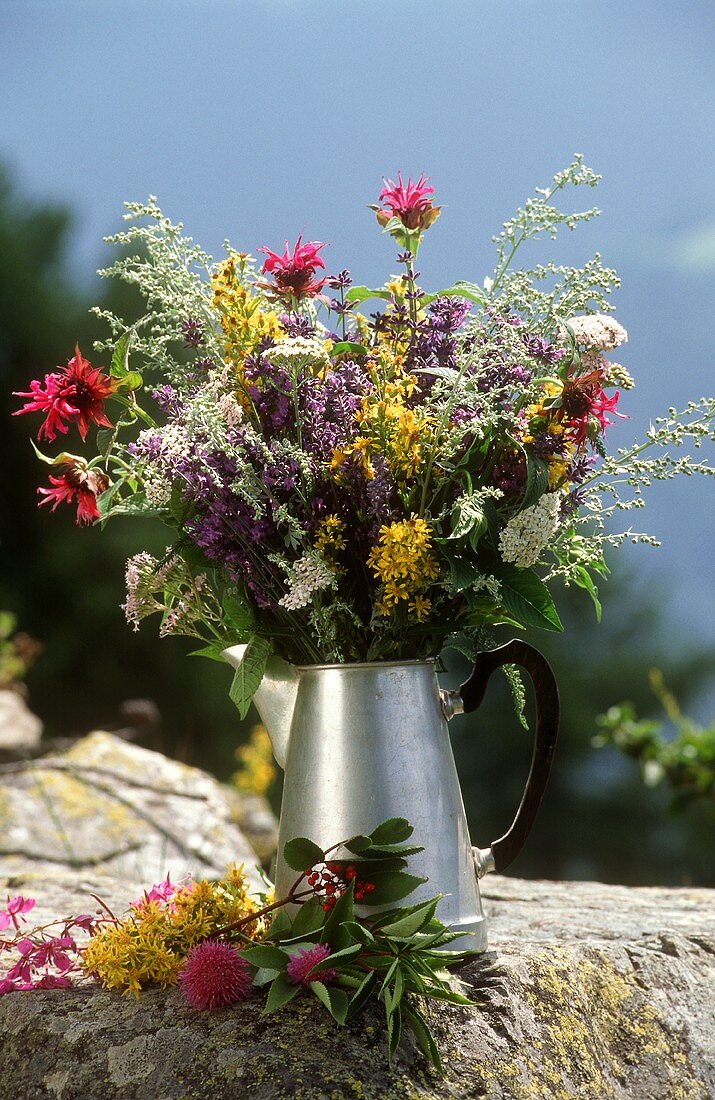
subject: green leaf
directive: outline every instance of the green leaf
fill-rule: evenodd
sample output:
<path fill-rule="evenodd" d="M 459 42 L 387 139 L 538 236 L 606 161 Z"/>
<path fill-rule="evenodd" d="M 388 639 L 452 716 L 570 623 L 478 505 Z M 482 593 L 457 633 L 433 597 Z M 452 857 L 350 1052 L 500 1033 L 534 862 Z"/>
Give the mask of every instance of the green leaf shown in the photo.
<path fill-rule="evenodd" d="M 268 657 L 272 649 L 271 641 L 254 634 L 248 643 L 242 660 L 235 672 L 230 690 L 229 696 L 238 709 L 241 718 L 245 718 L 250 707 L 252 699 L 262 679 Z"/>
<path fill-rule="evenodd" d="M 187 655 L 192 656 L 198 656 L 214 660 L 222 664 L 225 664 L 225 660 L 222 656 L 223 649 L 221 645 L 217 644 L 211 644 L 202 648 L 192 651 Z"/>
<path fill-rule="evenodd" d="M 601 622 L 602 607 L 598 593 L 598 589 L 586 567 L 582 566 L 578 566 L 575 571 L 573 578 L 575 584 L 588 592 L 594 605 L 597 621 Z"/>
<path fill-rule="evenodd" d="M 406 1002 L 402 1006 L 402 1010 L 405 1020 L 413 1032 L 420 1048 L 439 1073 L 443 1073 L 442 1063 L 437 1045 L 426 1021 L 417 1008 Z"/>
<path fill-rule="evenodd" d="M 271 944 L 260 944 L 255 946 L 242 949 L 241 954 L 248 962 L 259 968 L 268 968 L 283 971 L 290 960 L 288 953 Z"/>
<path fill-rule="evenodd" d="M 377 984 L 378 978 L 377 974 L 371 970 L 366 976 L 351 998 L 348 1009 L 347 1018 L 349 1019 L 355 1016 L 371 997 Z"/>
<path fill-rule="evenodd" d="M 388 844 L 395 844 L 400 843 L 408 839 L 412 834 L 414 830 L 405 817 L 396 817 L 388 819 L 376 827 L 369 835 L 373 845 L 378 846 Z"/>
<path fill-rule="evenodd" d="M 345 296 L 347 301 L 356 303 L 360 303 L 371 298 L 380 298 L 389 302 L 390 294 L 387 290 L 380 288 L 376 289 L 372 289 L 365 286 L 353 286 L 347 292 Z"/>
<path fill-rule="evenodd" d="M 291 921 L 289 916 L 285 909 L 281 908 L 273 912 L 270 922 L 270 935 L 273 940 L 281 940 L 291 935 L 292 929 Z"/>
<path fill-rule="evenodd" d="M 524 509 L 533 505 L 544 495 L 549 483 L 549 468 L 546 462 L 535 455 L 532 448 L 524 445 L 522 449 L 526 459 L 527 477 L 524 495 L 521 507 Z"/>
<path fill-rule="evenodd" d="M 310 988 L 317 998 L 324 1004 L 338 1024 L 342 1025 L 346 1022 L 348 1007 L 348 996 L 344 990 L 334 987 L 326 987 L 321 981 L 311 981 Z"/>
<path fill-rule="evenodd" d="M 331 350 L 334 355 L 349 353 L 363 357 L 368 354 L 368 349 L 363 345 L 358 343 L 347 341 L 341 341 L 334 343 Z"/>
<path fill-rule="evenodd" d="M 372 845 L 372 840 L 369 836 L 357 835 L 345 842 L 343 846 L 349 851 L 358 854 L 365 853 Z"/>
<path fill-rule="evenodd" d="M 381 925 L 381 933 L 386 936 L 403 938 L 411 936 L 420 931 L 431 921 L 434 916 L 441 895 L 423 904 L 405 916 L 389 924 Z"/>
<path fill-rule="evenodd" d="M 463 553 L 450 552 L 445 554 L 450 568 L 450 584 L 453 592 L 458 593 L 470 588 L 483 574 L 477 562 L 468 558 Z"/>
<path fill-rule="evenodd" d="M 562 631 L 563 627 L 550 593 L 546 586 L 531 569 L 519 569 L 513 565 L 500 562 L 492 571 L 501 584 L 501 602 L 507 613 L 525 627 L 535 627 L 552 631 Z"/>
<path fill-rule="evenodd" d="M 371 863 L 385 857 L 395 856 L 402 859 L 419 853 L 424 850 L 423 846 L 417 845 L 410 846 L 402 844 L 383 844 L 378 846 L 374 846 L 367 850 L 361 853 L 361 859 Z"/>
<path fill-rule="evenodd" d="M 128 373 L 129 348 L 130 344 L 130 332 L 125 332 L 119 339 L 114 348 L 110 365 L 110 375 L 115 378 L 123 379 Z"/>
<path fill-rule="evenodd" d="M 229 592 L 224 595 L 222 602 L 222 607 L 227 624 L 239 643 L 248 635 L 252 634 L 255 628 L 255 616 L 253 610 L 246 600 L 236 593 Z"/>
<path fill-rule="evenodd" d="M 423 307 L 429 304 L 437 298 L 443 296 L 452 296 L 461 297 L 470 301 L 476 304 L 483 304 L 485 300 L 485 293 L 482 288 L 472 282 L 466 281 L 459 281 L 448 288 L 423 296 L 420 303 Z"/>
<path fill-rule="evenodd" d="M 256 987 L 261 987 L 275 980 L 279 972 L 271 968 L 259 968 L 254 975 L 252 984 Z"/>
<path fill-rule="evenodd" d="M 143 377 L 139 372 L 133 371 L 128 371 L 122 376 L 119 384 L 123 388 L 133 391 L 141 388 L 143 384 Z"/>
<path fill-rule="evenodd" d="M 107 456 L 115 437 L 115 428 L 105 428 L 97 431 L 96 436 L 96 443 L 98 452 L 103 456 Z"/>
<path fill-rule="evenodd" d="M 299 991 L 301 987 L 290 982 L 285 972 L 281 972 L 274 980 L 269 991 L 264 1011 L 264 1014 L 269 1014 L 277 1010 L 295 997 Z"/>
<path fill-rule="evenodd" d="M 388 1049 L 388 1061 L 391 1063 L 400 1041 L 401 1033 L 401 1009 L 398 1002 L 394 1007 L 387 1015 Z"/>
<path fill-rule="evenodd" d="M 369 946 L 375 942 L 375 938 L 369 928 L 357 921 L 343 921 L 341 927 L 351 938 L 364 946 Z"/>
<path fill-rule="evenodd" d="M 351 924 L 354 920 L 354 885 L 352 882 L 334 905 L 327 918 L 321 934 L 321 943 L 329 944 L 335 951 L 351 945 L 352 941 L 351 937 L 345 928 L 345 924 Z"/>
<path fill-rule="evenodd" d="M 372 880 L 375 884 L 375 889 L 364 897 L 361 904 L 370 906 L 387 904 L 400 900 L 415 890 L 418 886 L 423 884 L 427 879 L 399 871 L 375 876 Z"/>
<path fill-rule="evenodd" d="M 309 870 L 315 865 L 323 862 L 325 858 L 325 853 L 320 847 L 308 838 L 298 837 L 287 842 L 284 848 L 283 857 L 288 866 L 297 871 L 303 872 Z"/>
<path fill-rule="evenodd" d="M 325 914 L 317 897 L 313 896 L 301 906 L 292 923 L 290 931 L 292 937 L 308 937 L 318 931 L 322 926 L 325 919 Z"/>

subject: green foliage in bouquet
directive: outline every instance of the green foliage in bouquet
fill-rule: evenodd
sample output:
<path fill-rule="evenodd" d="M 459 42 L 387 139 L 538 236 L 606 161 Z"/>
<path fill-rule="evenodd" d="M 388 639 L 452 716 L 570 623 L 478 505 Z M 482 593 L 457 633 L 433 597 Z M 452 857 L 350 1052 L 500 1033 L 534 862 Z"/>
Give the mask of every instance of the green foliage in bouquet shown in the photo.
<path fill-rule="evenodd" d="M 94 452 L 87 458 L 66 452 L 45 460 L 53 469 L 42 503 L 76 502 L 79 523 L 151 515 L 167 524 L 172 538 L 162 559 L 141 551 L 128 562 L 126 616 L 135 627 L 151 613 L 161 615 L 160 633 L 195 635 L 205 656 L 218 658 L 227 645 L 246 643 L 245 659 L 234 680 L 231 697 L 244 714 L 272 651 L 296 664 L 436 657 L 446 645 L 471 656 L 494 625 L 561 631 L 553 593 L 556 580 L 585 589 L 600 614 L 597 584 L 608 572 L 604 552 L 626 541 L 655 542 L 647 533 L 613 527 L 616 513 L 642 507 L 642 490 L 653 480 L 712 469 L 677 450 L 688 441 L 697 448 L 711 433 L 714 403 L 704 399 L 655 420 L 643 441 L 609 455 L 603 438 L 633 380 L 627 369 L 606 355 L 626 341 L 626 332 L 607 310 L 618 278 L 596 255 L 579 268 L 548 263 L 516 271 L 513 259 L 523 243 L 573 229 L 599 211 L 564 212 L 556 199 L 570 189 L 595 186 L 600 178 L 577 157 L 501 228 L 493 274 L 436 291 L 424 289 L 415 265 L 425 234 L 440 214 L 427 179 L 386 181 L 374 210 L 383 232 L 396 241 L 398 270 L 380 287 L 354 286 L 348 270 L 326 275 L 321 242 L 297 242 L 280 253 L 262 247 L 263 264 L 227 245 L 225 259 L 215 262 L 162 213 L 155 201 L 127 204 L 128 229 L 111 238 L 126 254 L 102 273 L 139 288 L 147 312 L 133 325 L 102 309 L 111 336 L 96 349 L 107 356 L 106 374 L 83 358 L 79 348 L 66 367 L 32 383 L 23 412 L 44 412 L 39 438 L 51 441 L 75 425 L 83 441 L 96 428 Z"/>

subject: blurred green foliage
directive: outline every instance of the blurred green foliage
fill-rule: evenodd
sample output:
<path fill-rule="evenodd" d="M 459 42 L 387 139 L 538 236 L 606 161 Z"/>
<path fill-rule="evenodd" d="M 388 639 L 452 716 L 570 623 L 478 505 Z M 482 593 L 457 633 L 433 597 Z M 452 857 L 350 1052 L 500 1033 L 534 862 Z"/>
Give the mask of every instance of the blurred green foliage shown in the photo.
<path fill-rule="evenodd" d="M 19 402 L 10 395 L 71 357 L 76 341 L 97 366 L 91 348 L 99 330 L 87 307 L 97 302 L 129 318 L 133 309 L 129 290 L 95 282 L 85 295 L 66 263 L 72 224 L 66 210 L 44 203 L 34 204 L 15 192 L 9 178 L 0 174 L 0 398 L 4 412 L 0 446 L 3 491 L 0 506 L 0 606 L 15 615 L 20 629 L 41 640 L 45 651 L 26 677 L 30 702 L 52 736 L 123 726 L 122 703 L 148 697 L 158 706 L 162 728 L 145 727 L 143 743 L 228 778 L 235 769 L 235 749 L 256 722 L 254 712 L 242 724 L 227 695 L 232 671 L 213 662 L 187 657 L 191 639 L 159 639 L 150 626 L 136 634 L 127 627 L 122 613 L 124 560 L 140 549 L 159 555 L 168 541 L 160 528 L 117 520 L 105 530 L 76 528 L 72 510 L 36 509 L 36 488 L 47 475 L 28 442 L 32 419 L 11 417 Z M 563 718 L 556 765 L 537 824 L 513 872 L 528 877 L 594 878 L 633 883 L 715 883 L 711 858 L 712 824 L 697 806 L 680 818 L 669 817 L 666 792 L 646 790 L 624 760 L 592 749 L 597 717 L 617 700 L 629 698 L 637 713 L 649 714 L 648 667 L 660 666 L 679 698 L 687 702 L 715 665 L 713 655 L 688 653 L 687 639 L 668 637 L 656 592 L 648 606 L 633 597 L 629 578 L 620 570 L 603 587 L 604 621 L 598 627 L 584 593 L 566 591 L 558 607 L 566 627 L 564 635 L 529 637 L 554 664 L 561 691 Z M 493 687 L 478 714 L 456 718 L 450 726 L 474 842 L 483 846 L 506 829 L 521 796 L 531 752 L 531 736 L 519 727 L 506 681 Z M 469 670 L 462 659 L 448 653 L 447 684 L 465 680 Z M 72 439 L 71 450 L 81 450 L 79 437 Z"/>
<path fill-rule="evenodd" d="M 667 719 L 639 719 L 631 702 L 612 707 L 597 720 L 602 732 L 592 739 L 595 747 L 613 746 L 639 762 L 644 783 L 653 788 L 664 781 L 673 793 L 672 808 L 680 812 L 703 800 L 715 804 L 715 721 L 705 728 L 683 714 L 673 694 L 666 688 L 662 672 L 652 668 L 649 679 L 653 693 L 661 705 Z M 667 722 L 673 728 L 670 737 L 666 732 Z"/>

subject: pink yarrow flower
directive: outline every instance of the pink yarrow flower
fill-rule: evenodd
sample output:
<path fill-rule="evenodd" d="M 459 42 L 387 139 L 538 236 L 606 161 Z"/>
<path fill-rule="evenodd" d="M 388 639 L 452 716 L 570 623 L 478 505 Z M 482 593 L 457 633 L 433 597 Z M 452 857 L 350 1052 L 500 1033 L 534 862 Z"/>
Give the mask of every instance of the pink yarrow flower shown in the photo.
<path fill-rule="evenodd" d="M 315 280 L 313 276 L 318 268 L 324 269 L 325 265 L 317 253 L 326 246 L 324 242 L 309 242 L 302 245 L 302 236 L 299 236 L 292 252 L 287 240 L 283 254 L 278 254 L 265 246 L 257 249 L 268 257 L 263 266 L 262 271 L 273 276 L 274 282 L 270 284 L 258 284 L 278 295 L 297 299 L 314 296 L 320 292 L 326 280 L 322 278 Z"/>
<path fill-rule="evenodd" d="M 292 956 L 286 968 L 286 973 L 290 982 L 296 985 L 308 986 L 311 981 L 319 981 L 326 984 L 334 980 L 337 972 L 333 969 L 321 970 L 315 974 L 311 974 L 312 969 L 332 954 L 331 949 L 328 945 L 317 944 L 309 949 L 298 949 Z"/>
<path fill-rule="evenodd" d="M 241 957 L 236 948 L 228 944 L 208 939 L 190 950 L 179 974 L 179 985 L 182 993 L 189 1004 L 200 1010 L 215 1010 L 227 1007 L 247 998 L 250 994 L 252 986 L 252 971 L 247 961 Z"/>

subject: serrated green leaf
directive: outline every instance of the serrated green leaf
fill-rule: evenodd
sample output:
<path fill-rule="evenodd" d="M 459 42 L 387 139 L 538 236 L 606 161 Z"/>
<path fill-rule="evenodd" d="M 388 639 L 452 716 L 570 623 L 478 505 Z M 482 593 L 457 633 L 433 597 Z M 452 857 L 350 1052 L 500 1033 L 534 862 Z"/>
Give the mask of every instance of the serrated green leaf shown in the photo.
<path fill-rule="evenodd" d="M 283 971 L 290 960 L 288 953 L 271 944 L 260 944 L 250 947 L 242 948 L 241 954 L 249 963 L 260 968 L 269 968 Z"/>
<path fill-rule="evenodd" d="M 245 599 L 233 591 L 225 594 L 222 600 L 222 608 L 229 627 L 237 636 L 252 632 L 255 626 L 255 616 L 253 610 Z"/>
<path fill-rule="evenodd" d="M 424 850 L 423 846 L 417 845 L 408 845 L 398 843 L 394 844 L 388 844 L 374 845 L 368 850 L 361 852 L 361 859 L 367 861 L 379 860 L 384 857 L 398 857 L 403 859 L 410 856 L 420 853 Z"/>
<path fill-rule="evenodd" d="M 319 930 L 322 926 L 325 919 L 325 914 L 319 901 L 315 895 L 302 904 L 292 923 L 290 931 L 292 937 L 308 937 Z"/>
<path fill-rule="evenodd" d="M 307 838 L 297 837 L 286 843 L 283 853 L 283 857 L 288 866 L 297 871 L 304 872 L 309 870 L 315 865 L 323 862 L 325 858 L 325 853 L 317 844 Z"/>
<path fill-rule="evenodd" d="M 535 627 L 552 631 L 563 631 L 563 626 L 548 588 L 531 569 L 519 569 L 515 566 L 505 563 L 499 563 L 494 569 L 494 574 L 500 582 L 500 596 L 502 605 L 510 616 L 526 627 Z"/>
<path fill-rule="evenodd" d="M 292 931 L 291 919 L 285 909 L 281 908 L 274 912 L 271 917 L 270 924 L 270 935 L 273 940 L 281 940 L 290 935 Z"/>
<path fill-rule="evenodd" d="M 444 1074 L 438 1048 L 426 1021 L 417 1008 L 405 1001 L 402 1006 L 402 1010 L 405 1020 L 413 1032 L 420 1048 L 439 1073 Z"/>
<path fill-rule="evenodd" d="M 393 1059 L 400 1041 L 401 1033 L 401 1008 L 398 1002 L 387 1016 L 388 1046 L 388 1060 L 391 1065 Z"/>
<path fill-rule="evenodd" d="M 250 707 L 253 697 L 263 677 L 267 660 L 272 648 L 271 642 L 257 635 L 253 635 L 247 645 L 242 659 L 235 672 L 229 692 L 229 696 L 238 709 L 241 718 L 245 718 Z"/>
<path fill-rule="evenodd" d="M 349 933 L 345 930 L 344 925 L 354 922 L 354 885 L 352 882 L 334 905 L 327 918 L 321 934 L 321 943 L 328 944 L 334 949 L 341 949 L 350 945 L 351 941 Z"/>
<path fill-rule="evenodd" d="M 254 975 L 252 984 L 256 987 L 261 987 L 270 983 L 277 977 L 279 972 L 271 968 L 259 968 Z"/>
<path fill-rule="evenodd" d="M 366 852 L 372 845 L 372 840 L 370 837 L 359 834 L 351 838 L 347 841 L 343 845 L 347 850 L 356 854 L 361 854 Z"/>
<path fill-rule="evenodd" d="M 344 990 L 332 986 L 327 988 L 321 981 L 311 981 L 310 988 L 317 998 L 321 1001 L 331 1014 L 338 1024 L 342 1025 L 346 1022 L 349 1000 Z"/>
<path fill-rule="evenodd" d="M 375 885 L 374 891 L 367 893 L 360 904 L 371 906 L 387 904 L 400 900 L 410 894 L 427 879 L 400 871 L 375 876 L 372 880 Z"/>
<path fill-rule="evenodd" d="M 373 993 L 378 980 L 377 974 L 372 970 L 365 977 L 351 998 L 348 1009 L 347 1018 L 350 1019 L 356 1015 L 370 998 Z"/>
<path fill-rule="evenodd" d="M 441 895 L 425 903 L 403 917 L 389 924 L 382 924 L 381 933 L 386 936 L 403 938 L 411 936 L 421 931 L 432 919 Z"/>
<path fill-rule="evenodd" d="M 301 985 L 296 985 L 290 982 L 285 972 L 280 972 L 271 984 L 263 1014 L 269 1014 L 276 1011 L 295 997 L 301 988 Z"/>
<path fill-rule="evenodd" d="M 367 946 L 375 942 L 375 938 L 369 928 L 358 921 L 343 921 L 341 927 L 351 938 L 364 946 Z"/>
<path fill-rule="evenodd" d="M 397 844 L 407 840 L 412 834 L 414 830 L 405 817 L 395 817 L 386 820 L 376 827 L 369 835 L 373 845 Z"/>

